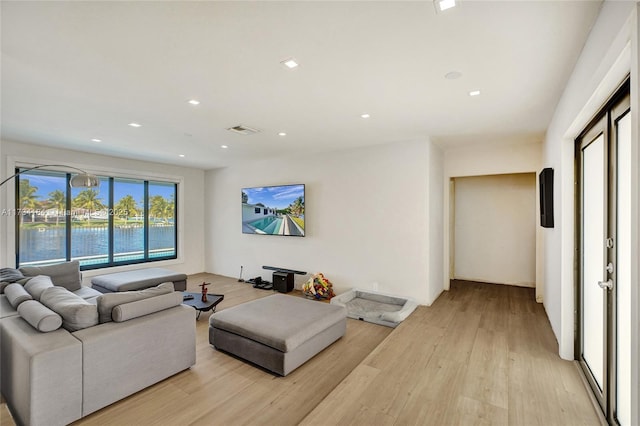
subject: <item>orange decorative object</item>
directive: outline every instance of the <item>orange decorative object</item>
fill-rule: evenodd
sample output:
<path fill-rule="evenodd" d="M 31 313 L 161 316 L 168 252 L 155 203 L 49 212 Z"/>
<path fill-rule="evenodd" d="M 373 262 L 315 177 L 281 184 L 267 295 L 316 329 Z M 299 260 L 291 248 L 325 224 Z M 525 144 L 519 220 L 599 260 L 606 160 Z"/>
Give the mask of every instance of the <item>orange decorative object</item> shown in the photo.
<path fill-rule="evenodd" d="M 202 296 L 201 298 L 202 302 L 207 302 L 207 295 L 208 289 L 206 286 L 210 285 L 212 283 L 207 283 L 203 282 L 203 283 L 199 285 L 202 289 Z"/>

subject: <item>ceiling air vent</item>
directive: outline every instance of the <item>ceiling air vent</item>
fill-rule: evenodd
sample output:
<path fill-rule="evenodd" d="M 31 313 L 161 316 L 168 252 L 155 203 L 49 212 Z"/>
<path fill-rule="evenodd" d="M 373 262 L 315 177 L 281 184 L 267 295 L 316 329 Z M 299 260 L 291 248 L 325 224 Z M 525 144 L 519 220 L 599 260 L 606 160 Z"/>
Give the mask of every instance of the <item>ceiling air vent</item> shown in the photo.
<path fill-rule="evenodd" d="M 247 135 L 254 134 L 259 132 L 259 130 L 240 124 L 229 128 L 227 128 L 227 130 L 240 134 Z"/>

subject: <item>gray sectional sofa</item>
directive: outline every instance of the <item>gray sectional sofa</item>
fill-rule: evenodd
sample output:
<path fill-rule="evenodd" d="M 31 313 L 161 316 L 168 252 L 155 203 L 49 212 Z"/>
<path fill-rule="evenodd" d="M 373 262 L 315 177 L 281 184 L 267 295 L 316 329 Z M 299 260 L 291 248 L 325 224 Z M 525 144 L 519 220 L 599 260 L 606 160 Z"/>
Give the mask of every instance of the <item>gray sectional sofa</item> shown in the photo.
<path fill-rule="evenodd" d="M 25 275 L 36 273 L 35 277 L 28 276 L 12 284 L 4 283 L 0 286 L 0 378 L 2 393 L 16 422 L 25 425 L 61 425 L 70 423 L 181 371 L 195 364 L 195 310 L 182 304 L 182 293 L 174 291 L 172 282 L 144 290 L 106 294 L 102 294 L 88 287 L 81 287 L 78 263 L 70 262 L 36 270 L 22 269 Z"/>

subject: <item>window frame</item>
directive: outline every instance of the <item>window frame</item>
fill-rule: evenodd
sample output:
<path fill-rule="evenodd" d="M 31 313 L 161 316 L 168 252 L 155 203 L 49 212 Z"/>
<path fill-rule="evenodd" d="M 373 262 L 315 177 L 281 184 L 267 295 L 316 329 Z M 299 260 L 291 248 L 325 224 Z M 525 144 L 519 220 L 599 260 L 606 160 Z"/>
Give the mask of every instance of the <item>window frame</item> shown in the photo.
<path fill-rule="evenodd" d="M 145 189 L 144 206 L 144 219 L 143 238 L 144 256 L 139 259 L 115 261 L 114 256 L 114 236 L 115 222 L 112 214 L 108 214 L 108 243 L 107 262 L 85 265 L 81 264 L 80 269 L 85 271 L 147 263 L 176 260 L 180 258 L 180 245 L 178 232 L 180 212 L 179 197 L 182 179 L 140 176 L 121 176 L 117 174 L 103 171 L 97 172 L 98 178 L 109 180 L 109 187 L 107 193 L 108 204 L 106 208 L 112 213 L 114 209 L 114 182 L 118 179 L 133 179 L 142 181 Z M 172 255 L 153 257 L 149 256 L 149 216 L 150 212 L 148 190 L 149 184 L 173 185 L 174 204 L 173 231 L 174 251 Z M 42 167 L 41 172 L 56 173 L 65 178 L 65 211 L 71 211 L 73 198 L 70 183 L 72 173 L 54 168 L 48 169 Z M 24 172 L 15 178 L 14 195 L 14 205 L 19 209 L 20 199 L 20 192 L 19 187 L 21 179 L 28 175 L 30 166 L 16 163 L 14 167 L 14 173 Z M 72 260 L 72 235 L 73 221 L 68 218 L 65 222 L 65 253 L 66 261 Z M 16 267 L 20 267 L 20 216 L 15 215 L 15 261 Z"/>

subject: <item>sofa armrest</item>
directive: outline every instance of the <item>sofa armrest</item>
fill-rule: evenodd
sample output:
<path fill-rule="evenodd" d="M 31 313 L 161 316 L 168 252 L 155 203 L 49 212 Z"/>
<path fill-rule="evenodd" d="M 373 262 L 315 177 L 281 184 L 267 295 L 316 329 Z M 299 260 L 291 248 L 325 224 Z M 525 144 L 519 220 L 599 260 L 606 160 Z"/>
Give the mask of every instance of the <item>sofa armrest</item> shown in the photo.
<path fill-rule="evenodd" d="M 81 342 L 74 338 L 68 331 L 61 329 L 47 333 L 42 333 L 36 330 L 19 316 L 15 316 L 3 319 L 0 323 L 0 354 L 1 390 L 17 423 L 35 426 L 40 425 L 62 425 L 70 423 L 80 418 L 82 410 L 82 351 Z"/>

